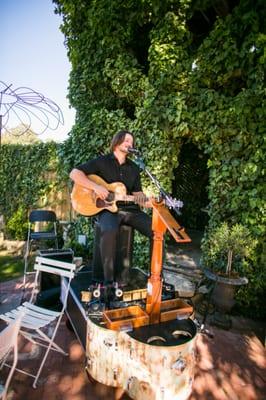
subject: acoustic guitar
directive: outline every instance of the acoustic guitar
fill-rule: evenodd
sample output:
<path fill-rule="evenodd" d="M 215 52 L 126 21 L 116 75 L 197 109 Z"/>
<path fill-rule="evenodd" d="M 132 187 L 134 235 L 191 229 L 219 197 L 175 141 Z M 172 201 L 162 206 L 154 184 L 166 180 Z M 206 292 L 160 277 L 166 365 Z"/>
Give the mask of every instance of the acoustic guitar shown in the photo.
<path fill-rule="evenodd" d="M 96 175 L 88 175 L 88 178 L 97 184 L 105 187 L 109 192 L 108 197 L 104 200 L 100 199 L 93 190 L 84 187 L 75 183 L 72 190 L 71 197 L 71 202 L 74 210 L 80 214 L 86 216 L 91 216 L 95 215 L 101 211 L 106 210 L 110 211 L 114 213 L 117 212 L 118 208 L 116 203 L 117 201 L 132 202 L 136 203 L 136 198 L 132 195 L 127 195 L 125 185 L 121 182 L 115 182 L 110 184 L 106 183 L 103 179 Z"/>

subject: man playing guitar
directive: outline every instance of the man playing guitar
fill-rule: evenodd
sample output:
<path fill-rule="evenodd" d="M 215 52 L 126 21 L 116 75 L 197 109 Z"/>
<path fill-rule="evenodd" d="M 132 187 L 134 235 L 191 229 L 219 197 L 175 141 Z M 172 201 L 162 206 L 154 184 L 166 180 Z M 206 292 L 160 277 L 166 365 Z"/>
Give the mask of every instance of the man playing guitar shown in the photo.
<path fill-rule="evenodd" d="M 111 153 L 96 158 L 78 166 L 73 169 L 70 174 L 70 178 L 74 181 L 75 185 L 87 189 L 94 194 L 98 201 L 108 205 L 108 201 L 110 197 L 110 192 L 107 187 L 115 183 L 122 183 L 126 189 L 126 197 L 133 198 L 135 202 L 126 203 L 117 200 L 115 212 L 110 212 L 107 207 L 98 208 L 98 221 L 101 233 L 100 238 L 100 251 L 104 274 L 105 286 L 112 286 L 115 276 L 115 261 L 117 237 L 119 230 L 121 224 L 129 225 L 151 239 L 153 235 L 151 217 L 140 209 L 139 205 L 146 207 L 152 206 L 142 191 L 139 167 L 131 160 L 127 158 L 130 149 L 134 147 L 134 138 L 131 132 L 125 131 L 121 131 L 113 136 L 111 143 Z M 101 179 L 95 180 L 89 178 L 92 175 Z M 100 184 L 105 181 L 107 185 Z"/>

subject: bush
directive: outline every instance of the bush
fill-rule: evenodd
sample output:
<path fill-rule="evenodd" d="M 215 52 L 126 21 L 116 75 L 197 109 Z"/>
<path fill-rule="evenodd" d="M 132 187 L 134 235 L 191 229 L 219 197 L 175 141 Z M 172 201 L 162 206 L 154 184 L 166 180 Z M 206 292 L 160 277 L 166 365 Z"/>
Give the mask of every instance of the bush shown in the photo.
<path fill-rule="evenodd" d="M 240 224 L 235 224 L 230 227 L 228 223 L 223 223 L 215 229 L 209 232 L 207 237 L 203 238 L 202 247 L 203 254 L 202 261 L 204 266 L 220 274 L 229 276 L 243 276 L 250 271 L 251 260 L 257 243 L 252 236 L 248 228 Z"/>
<path fill-rule="evenodd" d="M 9 219 L 6 224 L 6 235 L 8 239 L 22 240 L 26 240 L 28 227 L 27 214 L 27 212 L 21 205 L 18 209 Z"/>

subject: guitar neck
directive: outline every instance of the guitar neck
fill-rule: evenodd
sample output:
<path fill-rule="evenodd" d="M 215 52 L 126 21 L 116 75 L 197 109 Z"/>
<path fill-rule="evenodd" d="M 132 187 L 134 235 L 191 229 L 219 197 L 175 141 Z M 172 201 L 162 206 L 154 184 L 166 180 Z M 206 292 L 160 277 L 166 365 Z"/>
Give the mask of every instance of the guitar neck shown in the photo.
<path fill-rule="evenodd" d="M 135 202 L 135 197 L 132 195 L 128 195 L 116 194 L 115 197 L 115 201 L 123 201 L 127 202 L 128 201 Z"/>

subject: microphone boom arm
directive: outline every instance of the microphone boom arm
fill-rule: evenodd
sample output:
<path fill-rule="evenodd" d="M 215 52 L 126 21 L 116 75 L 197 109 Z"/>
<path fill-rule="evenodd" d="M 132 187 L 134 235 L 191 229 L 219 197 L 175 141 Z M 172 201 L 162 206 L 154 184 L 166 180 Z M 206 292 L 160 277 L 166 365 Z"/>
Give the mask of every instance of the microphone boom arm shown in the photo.
<path fill-rule="evenodd" d="M 180 208 L 184 207 L 183 206 L 183 202 L 179 200 L 173 199 L 170 194 L 165 191 L 158 180 L 147 168 L 143 160 L 139 155 L 135 154 L 136 160 L 136 162 L 140 169 L 144 171 L 149 177 L 150 179 L 153 183 L 158 189 L 161 197 L 166 201 L 167 205 L 169 208 L 174 210 L 177 214 L 177 215 L 181 215 Z"/>

